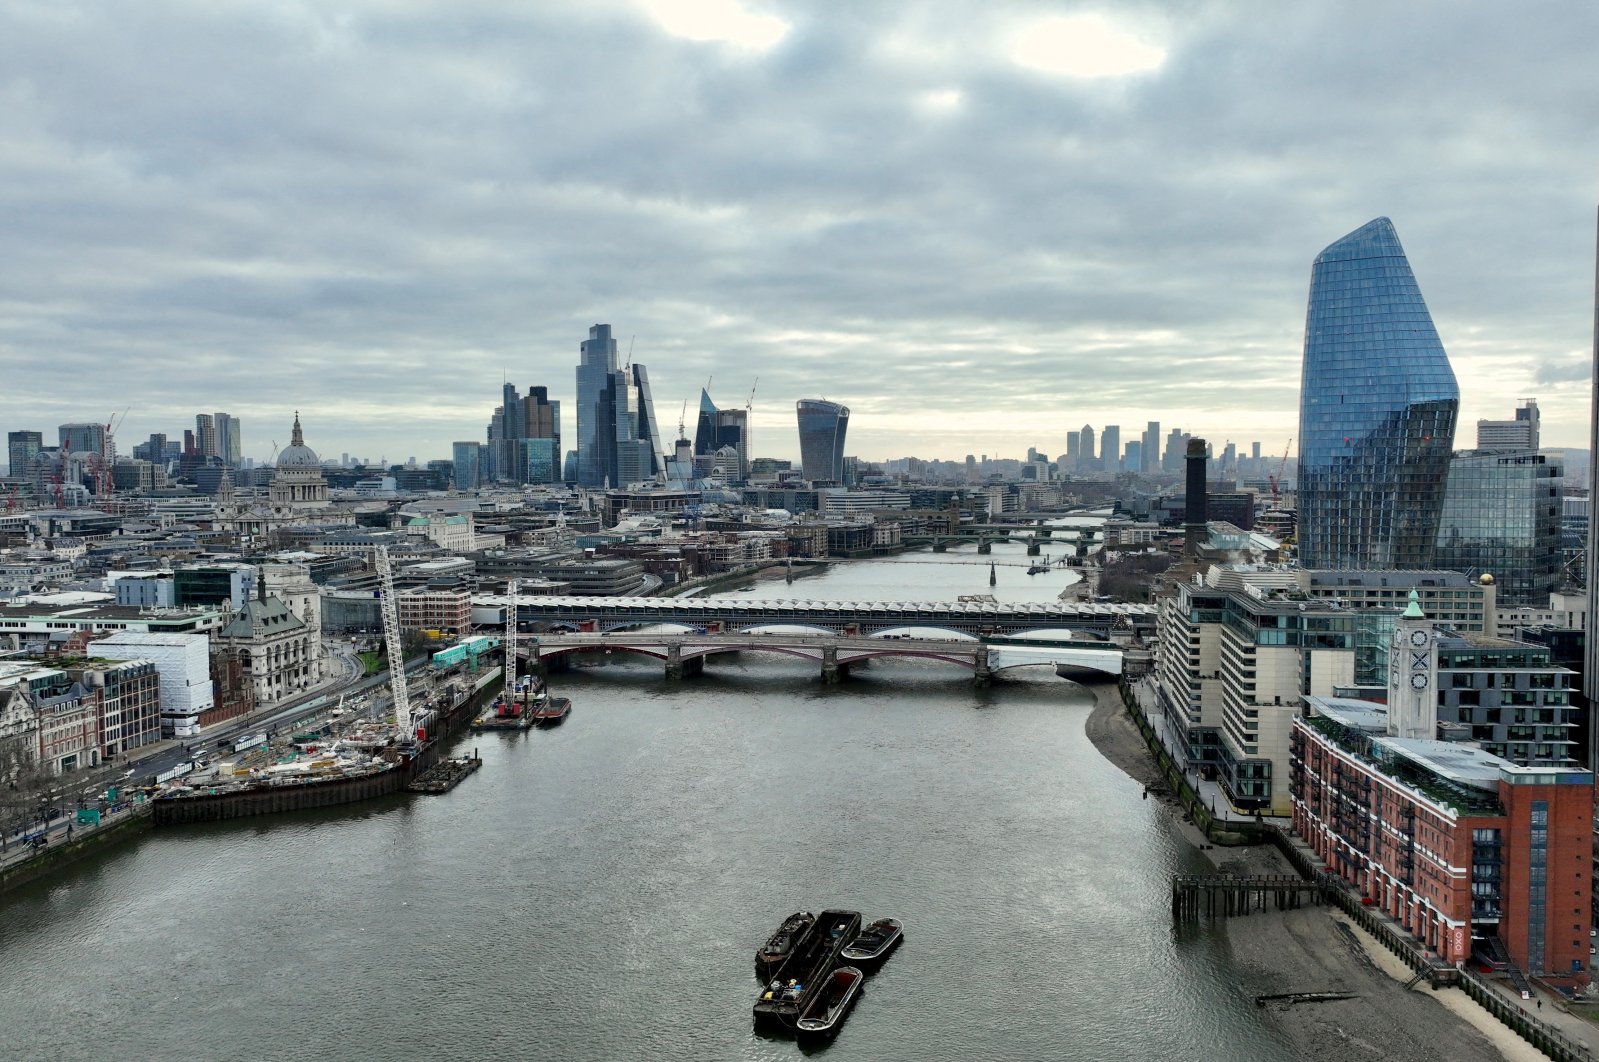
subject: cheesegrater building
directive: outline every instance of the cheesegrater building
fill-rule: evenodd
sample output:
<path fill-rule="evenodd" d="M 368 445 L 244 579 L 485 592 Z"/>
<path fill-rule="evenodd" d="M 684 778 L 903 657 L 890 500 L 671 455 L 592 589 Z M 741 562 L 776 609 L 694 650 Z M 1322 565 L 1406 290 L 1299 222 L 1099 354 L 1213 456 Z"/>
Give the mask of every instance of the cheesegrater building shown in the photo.
<path fill-rule="evenodd" d="M 1299 554 L 1306 568 L 1358 569 L 1432 567 L 1459 403 L 1458 385 L 1391 221 L 1381 216 L 1330 245 L 1314 261 L 1310 287 L 1301 386 L 1299 488 Z"/>

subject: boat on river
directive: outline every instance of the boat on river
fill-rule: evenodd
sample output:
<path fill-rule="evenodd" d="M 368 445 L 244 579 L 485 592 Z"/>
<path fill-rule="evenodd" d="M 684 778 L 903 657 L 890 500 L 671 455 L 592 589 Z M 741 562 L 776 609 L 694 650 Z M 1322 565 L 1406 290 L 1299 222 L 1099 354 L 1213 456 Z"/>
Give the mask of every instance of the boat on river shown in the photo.
<path fill-rule="evenodd" d="M 475 731 L 508 730 L 527 730 L 536 724 L 536 710 L 548 696 L 542 681 L 535 676 L 528 676 L 512 691 L 503 690 L 487 708 L 472 721 L 471 729 Z"/>
<path fill-rule="evenodd" d="M 753 1008 L 754 1021 L 758 1027 L 773 1027 L 792 1030 L 814 1000 L 830 983 L 830 975 L 837 964 L 840 952 L 852 942 L 860 932 L 861 916 L 857 911 L 832 909 L 821 912 L 811 932 L 781 965 L 759 996 Z"/>
<path fill-rule="evenodd" d="M 882 918 L 864 927 L 854 942 L 842 950 L 841 959 L 868 968 L 870 964 L 881 963 L 903 939 L 903 925 L 899 920 L 892 918 Z"/>
<path fill-rule="evenodd" d="M 816 923 L 816 915 L 808 911 L 798 911 L 788 917 L 756 952 L 754 965 L 757 977 L 764 985 L 796 948 L 802 945 Z"/>
<path fill-rule="evenodd" d="M 818 993 L 796 1023 L 796 1033 L 801 1040 L 824 1039 L 833 1037 L 862 990 L 864 975 L 861 970 L 851 965 L 833 970 L 822 991 Z"/>
<path fill-rule="evenodd" d="M 572 704 L 569 698 L 549 696 L 547 693 L 529 709 L 534 726 L 549 727 L 561 723 L 570 713 Z"/>

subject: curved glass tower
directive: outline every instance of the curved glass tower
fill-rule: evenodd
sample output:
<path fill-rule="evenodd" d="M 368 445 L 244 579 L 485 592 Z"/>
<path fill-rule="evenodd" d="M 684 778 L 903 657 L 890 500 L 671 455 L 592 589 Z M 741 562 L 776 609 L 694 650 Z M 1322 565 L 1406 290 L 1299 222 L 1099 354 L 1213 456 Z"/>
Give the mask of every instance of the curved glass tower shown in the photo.
<path fill-rule="evenodd" d="M 1303 568 L 1426 568 L 1432 566 L 1458 410 L 1458 385 L 1391 221 L 1381 216 L 1330 245 L 1313 261 L 1301 386 L 1299 486 L 1299 558 Z"/>
<path fill-rule="evenodd" d="M 840 404 L 824 400 L 801 400 L 796 403 L 803 475 L 807 481 L 843 483 L 844 446 L 849 417 L 849 409 Z"/>

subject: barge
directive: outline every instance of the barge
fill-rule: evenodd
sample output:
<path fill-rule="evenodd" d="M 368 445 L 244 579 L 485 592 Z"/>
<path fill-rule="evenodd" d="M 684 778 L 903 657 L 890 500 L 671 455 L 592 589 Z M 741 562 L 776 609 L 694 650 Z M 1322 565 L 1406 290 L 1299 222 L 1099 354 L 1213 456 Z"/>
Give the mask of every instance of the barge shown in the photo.
<path fill-rule="evenodd" d="M 861 931 L 862 917 L 858 911 L 831 909 L 820 913 L 812 930 L 799 946 L 794 949 L 761 992 L 752 1010 L 756 1026 L 793 1030 L 821 992 L 831 984 L 831 976 L 843 949 L 852 943 Z"/>

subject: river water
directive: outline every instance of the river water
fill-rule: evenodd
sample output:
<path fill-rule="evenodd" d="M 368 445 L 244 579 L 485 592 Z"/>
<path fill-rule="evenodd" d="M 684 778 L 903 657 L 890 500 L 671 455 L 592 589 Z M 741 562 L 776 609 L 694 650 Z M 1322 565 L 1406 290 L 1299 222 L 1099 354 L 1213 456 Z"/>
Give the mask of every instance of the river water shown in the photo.
<path fill-rule="evenodd" d="M 1093 750 L 1082 733 L 1092 696 L 1041 668 L 1022 669 L 983 691 L 949 665 L 878 661 L 831 688 L 801 659 L 747 653 L 713 659 L 702 676 L 667 685 L 658 662 L 618 655 L 555 679 L 576 706 L 567 724 L 549 732 L 463 739 L 482 753 L 485 767 L 447 797 L 398 797 L 349 809 L 158 831 L 0 900 L 0 1041 L 8 1058 L 788 1060 L 816 1052 L 838 1060 L 1206 1059 L 1272 1062 L 1289 1056 L 1238 988 L 1224 943 L 1205 930 L 1173 929 L 1168 908 L 1169 875 L 1205 866 L 1162 807 Z M 907 941 L 873 979 L 833 1045 L 815 1050 L 752 1032 L 753 950 L 790 911 L 833 906 L 902 918 Z M 821 575 L 734 592 L 771 597 L 928 599 L 989 592 L 987 560 L 967 549 L 837 565 Z M 1026 575 L 1022 546 L 995 546 L 996 597 L 1054 598 L 1069 574 Z"/>

